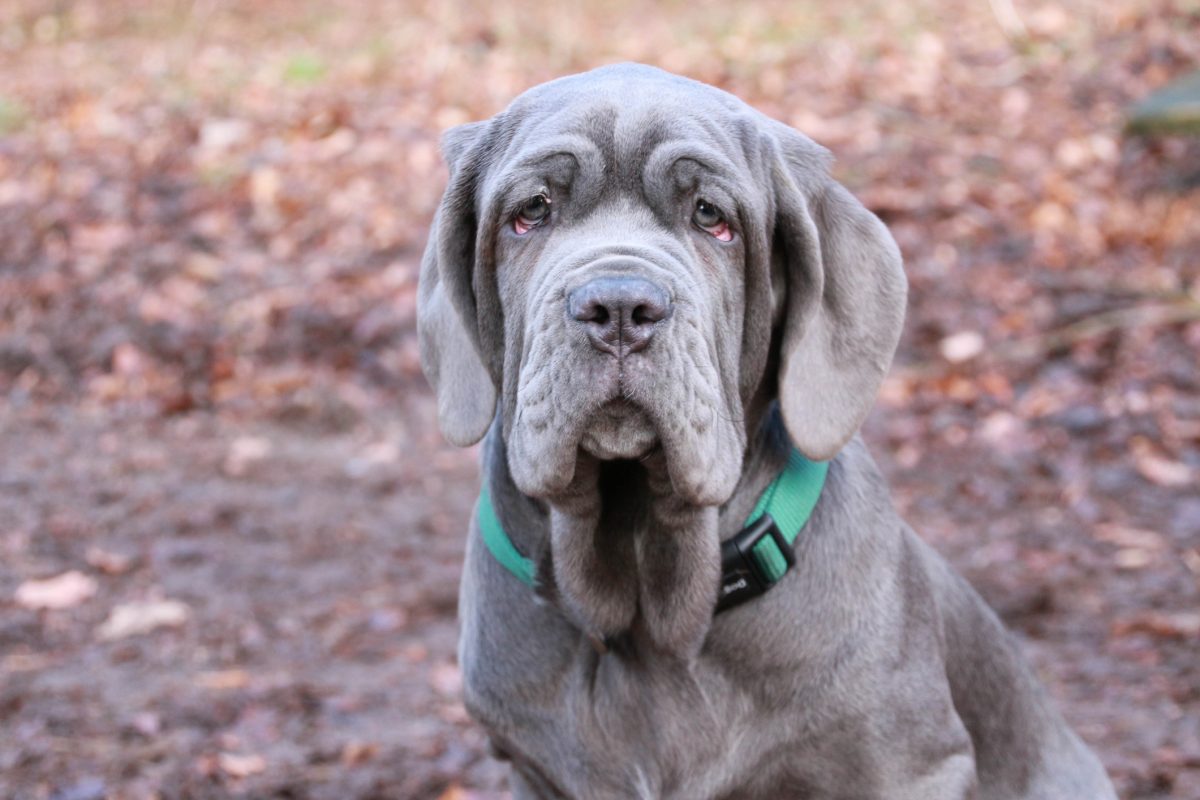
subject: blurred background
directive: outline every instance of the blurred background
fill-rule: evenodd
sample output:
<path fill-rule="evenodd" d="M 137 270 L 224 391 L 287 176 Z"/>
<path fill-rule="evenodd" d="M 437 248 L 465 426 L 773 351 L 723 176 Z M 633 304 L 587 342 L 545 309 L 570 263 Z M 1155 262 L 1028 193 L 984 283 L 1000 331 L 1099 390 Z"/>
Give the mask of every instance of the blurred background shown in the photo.
<path fill-rule="evenodd" d="M 968 576 L 1019 637 L 1065 714 L 1109 766 L 1123 798 L 1200 798 L 1200 140 L 1142 120 L 1128 133 L 1128 108 L 1200 67 L 1200 5 L 1194 0 L 949 0 L 611 3 L 257 0 L 3 0 L 0 16 L 0 797 L 66 800 L 113 798 L 505 798 L 504 776 L 461 706 L 454 654 L 457 581 L 467 519 L 477 488 L 476 454 L 443 444 L 417 358 L 413 303 L 419 255 L 446 176 L 436 145 L 443 128 L 494 114 L 524 87 L 615 60 L 642 60 L 721 86 L 807 133 L 837 154 L 836 175 L 889 224 L 905 255 L 912 296 L 903 348 L 865 433 L 906 518 Z"/>

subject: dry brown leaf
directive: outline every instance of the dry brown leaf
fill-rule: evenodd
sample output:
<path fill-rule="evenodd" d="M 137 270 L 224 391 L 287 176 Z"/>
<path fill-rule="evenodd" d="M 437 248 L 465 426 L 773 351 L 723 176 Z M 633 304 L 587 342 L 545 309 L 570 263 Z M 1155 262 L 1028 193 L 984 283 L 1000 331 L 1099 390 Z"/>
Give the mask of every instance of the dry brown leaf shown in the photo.
<path fill-rule="evenodd" d="M 461 690 L 462 684 L 461 673 L 457 665 L 450 663 L 443 663 L 433 667 L 430 672 L 429 682 L 435 691 L 444 696 L 453 697 L 458 695 Z"/>
<path fill-rule="evenodd" d="M 115 607 L 107 619 L 98 629 L 97 634 L 101 640 L 107 641 L 150 632 L 161 627 L 177 627 L 185 623 L 190 615 L 190 610 L 184 603 L 173 600 L 161 600 L 122 604 Z"/>
<path fill-rule="evenodd" d="M 268 458 L 272 450 L 271 441 L 263 437 L 240 437 L 232 442 L 223 465 L 224 472 L 231 477 L 240 477 L 245 476 L 252 466 Z"/>
<path fill-rule="evenodd" d="M 1200 578 L 1200 550 L 1194 549 L 1190 549 L 1184 552 L 1183 559 L 1185 564 L 1193 574 Z"/>
<path fill-rule="evenodd" d="M 110 551 L 97 547 L 92 547 L 87 551 L 86 558 L 89 565 L 102 572 L 109 575 L 117 575 L 127 573 L 134 564 L 134 557 L 124 554 Z"/>
<path fill-rule="evenodd" d="M 1200 636 L 1200 612 L 1164 612 L 1150 611 L 1120 620 L 1113 625 L 1113 636 L 1123 636 L 1132 633 L 1146 633 L 1165 638 L 1194 638 Z"/>
<path fill-rule="evenodd" d="M 201 673 L 196 679 L 196 684 L 206 689 L 219 690 L 227 690 L 244 688 L 250 681 L 250 674 L 240 669 L 231 669 Z"/>
<path fill-rule="evenodd" d="M 1096 538 L 1125 548 L 1134 548 L 1146 550 L 1159 551 L 1165 548 L 1167 544 L 1165 537 L 1158 532 L 1114 523 L 1102 523 L 1095 527 Z"/>
<path fill-rule="evenodd" d="M 51 578 L 25 581 L 16 590 L 14 598 L 18 605 L 30 609 L 50 609 L 59 610 L 73 607 L 92 597 L 96 593 L 97 585 L 95 579 L 76 570 L 72 570 Z"/>
<path fill-rule="evenodd" d="M 452 783 L 438 796 L 437 800 L 470 800 L 470 794 L 457 783 Z"/>
<path fill-rule="evenodd" d="M 1130 444 L 1136 469 L 1143 477 L 1160 486 L 1169 487 L 1182 487 L 1194 483 L 1196 479 L 1190 466 L 1182 462 L 1173 460 L 1160 454 L 1149 440 L 1143 437 L 1135 437 Z"/>
<path fill-rule="evenodd" d="M 357 766 L 366 763 L 375 757 L 379 749 L 378 744 L 367 742 L 353 741 L 345 744 L 342 749 L 340 759 L 342 764 L 349 766 Z"/>
<path fill-rule="evenodd" d="M 243 778 L 264 772 L 267 766 L 265 759 L 259 754 L 239 754 L 223 752 L 218 755 L 218 766 L 224 772 L 234 778 Z"/>
<path fill-rule="evenodd" d="M 978 356 L 983 352 L 985 345 L 984 337 L 978 332 L 969 330 L 955 333 L 945 337 L 939 342 L 939 350 L 944 359 L 951 363 L 962 363 Z"/>
<path fill-rule="evenodd" d="M 1114 562 L 1116 566 L 1122 569 L 1140 569 L 1149 565 L 1154 559 L 1154 554 L 1147 550 L 1139 548 L 1124 548 L 1117 551 L 1114 556 Z"/>

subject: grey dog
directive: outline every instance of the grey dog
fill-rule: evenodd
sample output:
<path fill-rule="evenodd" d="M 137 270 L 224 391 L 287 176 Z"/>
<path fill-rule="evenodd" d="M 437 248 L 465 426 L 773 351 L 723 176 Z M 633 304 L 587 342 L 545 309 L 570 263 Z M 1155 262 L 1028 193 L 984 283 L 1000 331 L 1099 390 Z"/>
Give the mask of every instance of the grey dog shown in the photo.
<path fill-rule="evenodd" d="M 857 431 L 893 358 L 905 313 L 906 283 L 897 246 L 883 224 L 829 176 L 830 155 L 811 140 L 720 90 L 643 65 L 617 65 L 557 80 L 527 91 L 493 119 L 451 129 L 442 144 L 451 175 L 421 267 L 418 317 L 422 365 L 437 394 L 439 423 L 450 442 L 466 446 L 484 438 L 485 487 L 510 544 L 536 565 L 535 589 L 523 584 L 482 542 L 478 518 L 472 525 L 460 598 L 460 656 L 467 708 L 487 729 L 496 754 L 511 761 L 515 798 L 820 798 L 1097 800 L 1116 797 L 1102 766 L 1053 707 L 998 619 L 969 586 L 899 518 Z M 768 592 L 715 615 L 723 551 L 794 450 L 811 460 L 830 462 L 820 498 L 795 542 L 795 566 Z"/>

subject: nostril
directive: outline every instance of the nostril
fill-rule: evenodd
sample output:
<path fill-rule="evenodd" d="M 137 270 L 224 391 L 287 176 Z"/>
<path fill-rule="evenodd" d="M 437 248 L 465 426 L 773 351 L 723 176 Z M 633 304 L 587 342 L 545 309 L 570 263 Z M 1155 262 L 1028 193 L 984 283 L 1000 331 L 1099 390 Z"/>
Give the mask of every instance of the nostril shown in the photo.
<path fill-rule="evenodd" d="M 653 324 L 663 320 L 666 316 L 666 308 L 661 304 L 652 302 L 637 305 L 632 311 L 631 315 L 631 319 L 634 324 L 640 326 Z"/>
<path fill-rule="evenodd" d="M 568 298 L 568 312 L 573 319 L 580 322 L 602 325 L 607 323 L 611 313 L 602 298 L 596 296 L 596 292 L 589 285 L 571 293 Z"/>

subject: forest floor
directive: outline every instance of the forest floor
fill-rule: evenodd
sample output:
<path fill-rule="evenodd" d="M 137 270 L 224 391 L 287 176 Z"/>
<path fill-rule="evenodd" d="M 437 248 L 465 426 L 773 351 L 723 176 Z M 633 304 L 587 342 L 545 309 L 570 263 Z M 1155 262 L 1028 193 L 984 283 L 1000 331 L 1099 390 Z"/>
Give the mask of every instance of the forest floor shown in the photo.
<path fill-rule="evenodd" d="M 456 590 L 467 519 L 477 488 L 477 453 L 444 445 L 418 362 L 413 319 L 417 261 L 445 179 L 436 138 L 445 127 L 494 114 L 526 86 L 613 60 L 644 60 L 722 86 L 810 135 L 837 154 L 836 175 L 889 224 L 905 255 L 912 295 L 902 350 L 864 433 L 907 520 L 969 578 L 1015 632 L 1067 718 L 1103 758 L 1124 798 L 1200 798 L 1200 144 L 1122 135 L 1123 112 L 1148 92 L 1200 66 L 1200 8 L 1191 2 L 966 3 L 668 2 L 649 12 L 623 0 L 588 8 L 527 2 L 417 4 L 296 2 L 8 0 L 0 10 L 0 798 L 19 800 L 127 798 L 502 798 L 505 775 L 462 708 L 454 656 Z"/>

